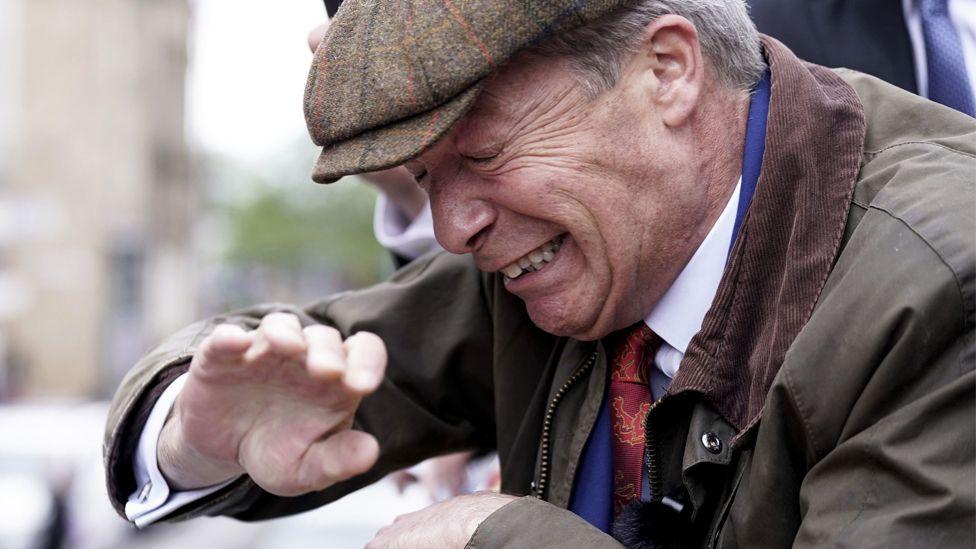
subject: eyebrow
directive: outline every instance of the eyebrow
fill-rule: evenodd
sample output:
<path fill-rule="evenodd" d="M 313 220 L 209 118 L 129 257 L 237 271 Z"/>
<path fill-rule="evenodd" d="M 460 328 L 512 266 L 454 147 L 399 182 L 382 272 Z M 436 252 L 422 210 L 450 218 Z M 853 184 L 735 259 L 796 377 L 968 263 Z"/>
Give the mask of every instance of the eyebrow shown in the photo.
<path fill-rule="evenodd" d="M 508 140 L 495 128 L 485 125 L 493 123 L 487 120 L 479 120 L 473 121 L 469 119 L 466 123 L 466 131 L 454 136 L 454 144 L 460 154 L 467 156 L 485 153 L 490 151 L 496 154 L 505 148 Z M 478 112 L 474 117 L 479 118 L 485 116 Z M 476 142 L 477 146 L 473 146 L 472 141 Z"/>

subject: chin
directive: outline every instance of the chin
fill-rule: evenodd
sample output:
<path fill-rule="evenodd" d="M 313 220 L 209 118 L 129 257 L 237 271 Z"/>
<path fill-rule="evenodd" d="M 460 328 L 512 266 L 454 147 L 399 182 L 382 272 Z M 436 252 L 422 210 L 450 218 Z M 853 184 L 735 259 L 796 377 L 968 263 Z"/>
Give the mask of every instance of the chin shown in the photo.
<path fill-rule="evenodd" d="M 550 302 L 548 303 L 527 303 L 527 311 L 533 323 L 545 332 L 562 337 L 569 337 L 583 341 L 589 341 L 598 339 L 611 332 L 611 328 L 604 329 L 599 324 L 599 310 L 588 314 L 583 311 L 583 306 L 567 306 Z"/>

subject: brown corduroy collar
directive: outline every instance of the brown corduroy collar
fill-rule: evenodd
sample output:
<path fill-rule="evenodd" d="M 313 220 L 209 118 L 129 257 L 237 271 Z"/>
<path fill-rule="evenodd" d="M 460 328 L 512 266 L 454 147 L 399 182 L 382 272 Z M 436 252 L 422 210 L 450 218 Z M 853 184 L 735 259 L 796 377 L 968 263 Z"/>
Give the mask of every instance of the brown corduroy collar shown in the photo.
<path fill-rule="evenodd" d="M 790 345 L 810 317 L 838 253 L 861 160 L 865 133 L 865 114 L 855 91 L 831 70 L 803 62 L 777 40 L 763 36 L 763 45 L 771 72 L 771 93 L 764 158 L 756 191 L 714 300 L 698 334 L 692 340 L 669 391 L 672 395 L 692 391 L 700 393 L 740 432 L 747 429 L 761 414 L 766 395 Z"/>

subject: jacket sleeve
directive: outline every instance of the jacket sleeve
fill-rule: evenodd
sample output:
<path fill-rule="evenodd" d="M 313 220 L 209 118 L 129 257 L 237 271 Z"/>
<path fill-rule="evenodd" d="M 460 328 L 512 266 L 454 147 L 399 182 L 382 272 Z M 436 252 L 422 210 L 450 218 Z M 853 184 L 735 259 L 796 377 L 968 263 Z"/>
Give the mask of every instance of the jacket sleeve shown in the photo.
<path fill-rule="evenodd" d="M 939 245 L 939 234 L 918 223 L 911 232 L 903 221 L 877 206 L 870 208 L 850 245 L 860 250 L 856 256 L 841 258 L 805 341 L 797 341 L 797 352 L 806 357 L 799 366 L 785 370 L 780 395 L 796 416 L 795 428 L 804 432 L 806 470 L 798 493 L 800 524 L 794 547 L 957 547 L 972 544 L 976 506 L 976 380 L 974 372 L 973 293 L 973 253 L 965 248 Z M 895 249 L 898 261 L 890 260 Z"/>
<path fill-rule="evenodd" d="M 322 323 L 336 327 L 345 337 L 360 330 L 378 333 L 387 345 L 389 358 L 386 378 L 376 393 L 364 399 L 355 417 L 356 428 L 375 434 L 382 448 L 378 464 L 369 472 L 322 491 L 286 499 L 264 492 L 245 476 L 216 493 L 180 509 L 166 520 L 179 520 L 201 515 L 228 515 L 244 520 L 258 520 L 300 512 L 325 504 L 378 479 L 389 472 L 429 457 L 462 449 L 484 449 L 494 447 L 493 386 L 491 362 L 492 329 L 483 280 L 470 258 L 441 253 L 418 259 L 384 283 L 365 290 L 344 293 L 303 308 L 280 305 L 260 306 L 205 320 L 180 331 L 145 356 L 124 379 L 113 400 L 108 419 L 103 450 L 109 495 L 116 510 L 123 514 L 124 503 L 135 487 L 131 465 L 137 439 L 152 405 L 170 382 L 186 371 L 197 346 L 219 323 L 233 323 L 252 330 L 265 315 L 282 311 L 297 314 L 304 325 Z"/>
<path fill-rule="evenodd" d="M 599 530 L 572 512 L 530 496 L 526 496 L 505 505 L 487 518 L 478 528 L 467 545 L 466 549 L 511 549 L 529 547 L 559 547 L 565 549 L 620 549 L 624 547 L 612 537 Z"/>

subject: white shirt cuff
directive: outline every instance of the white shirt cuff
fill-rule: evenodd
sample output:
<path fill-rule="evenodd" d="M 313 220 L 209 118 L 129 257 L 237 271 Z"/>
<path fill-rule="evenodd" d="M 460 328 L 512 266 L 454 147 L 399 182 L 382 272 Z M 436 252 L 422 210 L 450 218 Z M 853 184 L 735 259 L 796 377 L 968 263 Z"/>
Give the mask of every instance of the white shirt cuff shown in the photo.
<path fill-rule="evenodd" d="M 392 252 L 411 261 L 432 250 L 440 249 L 434 237 L 432 217 L 429 202 L 426 203 L 420 213 L 412 221 L 407 219 L 399 209 L 384 194 L 380 194 L 376 201 L 374 217 L 374 233 L 379 243 Z"/>
<path fill-rule="evenodd" d="M 168 386 L 154 406 L 141 433 L 133 465 L 137 489 L 130 497 L 125 506 L 126 517 L 140 528 L 150 525 L 183 506 L 213 493 L 230 484 L 234 479 L 209 487 L 186 491 L 171 491 L 157 464 L 157 444 L 166 419 L 186 381 L 187 374 L 183 374 Z"/>

